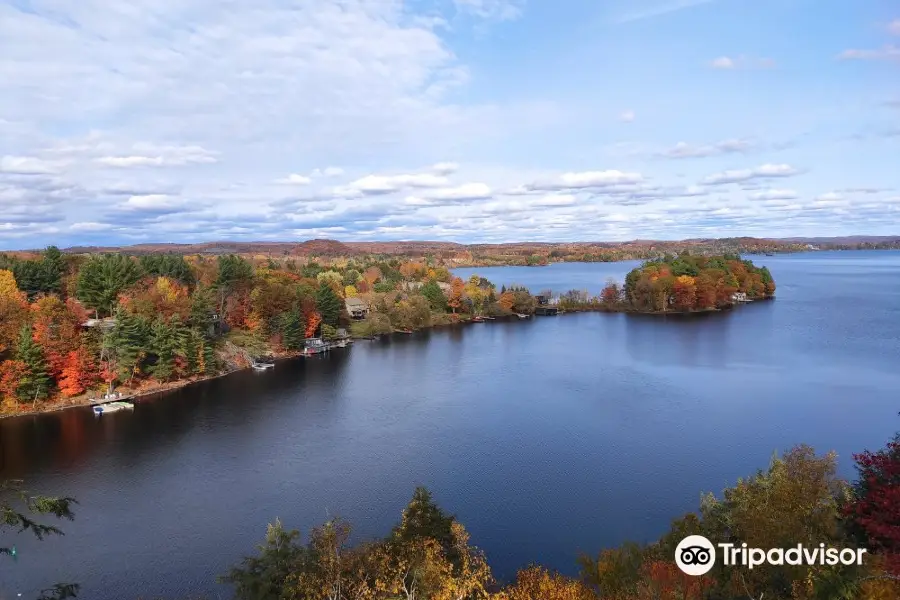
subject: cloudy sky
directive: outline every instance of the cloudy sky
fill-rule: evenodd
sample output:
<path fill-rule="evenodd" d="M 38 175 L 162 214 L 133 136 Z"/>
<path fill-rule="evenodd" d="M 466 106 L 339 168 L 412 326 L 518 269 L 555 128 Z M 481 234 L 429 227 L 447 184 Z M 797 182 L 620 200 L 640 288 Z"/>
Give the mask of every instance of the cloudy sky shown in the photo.
<path fill-rule="evenodd" d="M 299 240 L 322 237 L 346 240 L 428 239 L 461 241 L 678 239 L 687 237 L 900 234 L 900 6 L 893 0 L 72 0 L 0 0 L 0 250 L 58 245 L 221 240 Z"/>

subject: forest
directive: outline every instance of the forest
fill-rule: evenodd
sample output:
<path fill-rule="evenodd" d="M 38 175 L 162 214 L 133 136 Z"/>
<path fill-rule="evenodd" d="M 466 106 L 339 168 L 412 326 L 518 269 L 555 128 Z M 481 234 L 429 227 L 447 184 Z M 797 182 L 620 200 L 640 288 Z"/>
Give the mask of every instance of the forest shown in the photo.
<path fill-rule="evenodd" d="M 741 480 L 718 495 L 704 494 L 698 510 L 675 519 L 660 540 L 649 544 L 628 543 L 579 558 L 580 575 L 571 578 L 537 565 L 524 566 L 512 581 L 497 581 L 484 553 L 470 542 L 470 535 L 457 518 L 444 512 L 426 489 L 418 487 L 396 526 L 382 539 L 352 540 L 350 523 L 336 517 L 311 530 L 304 540 L 298 531 L 286 529 L 280 521 L 270 524 L 256 554 L 246 557 L 219 580 L 233 587 L 236 600 L 894 600 L 900 597 L 900 434 L 881 449 L 854 455 L 858 478 L 851 483 L 836 477 L 836 454 L 819 455 L 809 446 L 798 446 L 773 459 L 769 467 Z M 753 569 L 728 567 L 717 561 L 710 573 L 697 577 L 682 574 L 672 558 L 679 542 L 688 535 L 703 535 L 716 544 L 729 542 L 757 548 L 819 547 L 868 549 L 862 566 L 762 565 Z M 63 533 L 54 526 L 39 523 L 41 515 L 72 520 L 75 499 L 30 496 L 14 483 L 0 481 L 0 532 L 13 525 L 40 537 Z M 78 583 L 60 583 L 44 592 L 43 600 L 78 597 Z M 0 554 L 11 554 L 15 549 L 0 545 Z M 3 491 L 13 490 L 12 501 Z"/>
<path fill-rule="evenodd" d="M 245 367 L 256 357 L 297 355 L 308 338 L 335 339 L 344 336 L 362 338 L 465 322 L 477 316 L 533 315 L 538 302 L 551 302 L 564 311 L 692 312 L 731 307 L 734 293 L 743 292 L 749 300 L 773 296 L 776 286 L 769 271 L 735 255 L 707 256 L 683 253 L 650 260 L 628 274 L 623 285 L 610 281 L 598 297 L 575 289 L 555 297 L 549 289 L 535 296 L 522 286 L 497 287 L 475 274 L 464 282 L 431 256 L 410 259 L 377 255 L 320 259 L 271 258 L 225 254 L 216 256 L 165 254 L 64 254 L 52 246 L 35 257 L 0 255 L 0 415 L 82 401 L 86 395 L 113 388 L 137 393 Z M 347 299 L 357 298 L 364 310 L 353 319 L 347 309 Z"/>
<path fill-rule="evenodd" d="M 229 254 L 213 257 L 166 254 L 64 254 L 52 246 L 36 257 L 0 255 L 0 412 L 11 414 L 46 403 L 67 402 L 108 386 L 137 391 L 149 386 L 207 376 L 245 366 L 254 357 L 297 353 L 308 338 L 365 337 L 461 322 L 475 315 L 503 315 L 533 311 L 534 300 L 525 289 L 498 290 L 489 282 L 476 276 L 464 281 L 429 259 L 413 260 L 372 257 L 358 259 L 332 258 L 325 265 L 315 261 L 278 260 Z M 368 311 L 362 319 L 350 319 L 344 300 L 358 296 Z"/>

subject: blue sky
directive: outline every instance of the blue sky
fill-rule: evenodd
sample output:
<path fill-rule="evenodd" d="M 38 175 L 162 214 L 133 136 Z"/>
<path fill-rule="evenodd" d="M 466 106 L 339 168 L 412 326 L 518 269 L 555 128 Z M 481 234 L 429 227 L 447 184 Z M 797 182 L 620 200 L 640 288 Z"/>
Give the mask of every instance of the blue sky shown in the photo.
<path fill-rule="evenodd" d="M 224 240 L 299 240 L 320 237 L 348 240 L 428 239 L 467 242 L 669 239 L 693 237 L 900 234 L 900 6 L 889 0 L 398 0 L 133 0 L 125 4 L 98 0 L 0 0 L 0 250 L 59 245 Z"/>

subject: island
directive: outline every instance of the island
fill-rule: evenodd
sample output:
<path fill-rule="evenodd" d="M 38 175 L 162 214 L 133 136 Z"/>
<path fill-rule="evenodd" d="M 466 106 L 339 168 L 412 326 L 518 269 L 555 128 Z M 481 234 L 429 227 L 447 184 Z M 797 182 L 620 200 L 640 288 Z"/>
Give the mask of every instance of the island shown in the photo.
<path fill-rule="evenodd" d="M 357 339 L 443 326 L 582 311 L 671 314 L 717 311 L 741 302 L 771 298 L 776 288 L 770 272 L 735 254 L 703 255 L 686 250 L 649 259 L 628 274 L 623 283 L 609 282 L 598 296 L 575 290 L 556 295 L 547 289 L 536 294 L 522 286 L 499 286 L 476 274 L 465 280 L 453 275 L 446 262 L 435 256 L 335 255 L 325 256 L 237 254 L 194 254 L 122 252 L 64 252 L 53 246 L 39 253 L 0 253 L 0 416 L 93 404 L 97 414 L 130 408 L 128 400 L 242 369 L 268 370 L 275 359 L 322 353 Z"/>

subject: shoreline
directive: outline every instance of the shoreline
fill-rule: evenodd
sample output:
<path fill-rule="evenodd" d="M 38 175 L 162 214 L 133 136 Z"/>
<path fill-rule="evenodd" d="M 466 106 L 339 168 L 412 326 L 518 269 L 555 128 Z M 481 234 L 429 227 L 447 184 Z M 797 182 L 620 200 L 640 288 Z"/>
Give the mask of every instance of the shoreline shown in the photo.
<path fill-rule="evenodd" d="M 188 387 L 195 384 L 220 378 L 239 372 L 250 370 L 253 366 L 249 365 L 227 369 L 213 375 L 207 375 L 164 383 L 148 389 L 137 390 L 120 398 L 105 400 L 110 402 L 115 401 L 135 402 L 142 399 L 145 401 L 149 398 Z M 90 407 L 100 403 L 103 399 L 85 397 L 59 401 L 53 403 L 41 405 L 35 408 L 28 408 L 12 413 L 0 412 L 0 420 L 30 417 L 73 409 Z M 306 357 L 302 351 L 293 351 L 273 355 L 273 361 L 277 363 Z M 410 335 L 404 332 L 393 332 L 389 334 L 383 334 L 370 338 L 352 338 L 350 343 L 360 340 L 370 341 L 388 335 Z M 428 327 L 423 329 L 433 329 L 475 323 L 471 320 Z"/>
<path fill-rule="evenodd" d="M 107 400 L 112 401 L 116 400 L 134 402 L 185 388 L 195 384 L 220 378 L 238 372 L 250 370 L 253 366 L 249 365 L 227 369 L 213 375 L 207 375 L 164 383 L 148 389 L 138 390 L 121 398 Z M 85 397 L 48 404 L 11 413 L 0 413 L 0 420 L 30 417 L 72 409 L 95 406 L 102 399 Z M 719 313 L 732 310 L 737 305 L 732 305 L 727 307 L 700 311 L 680 312 L 654 312 L 611 309 L 600 307 L 587 307 L 560 311 L 556 316 L 587 313 L 618 314 L 649 316 L 671 316 L 686 317 Z M 470 318 L 453 323 L 441 324 L 407 332 L 403 331 L 395 331 L 389 334 L 382 334 L 369 338 L 351 338 L 350 343 L 360 340 L 370 341 L 385 336 L 405 336 L 420 331 L 480 323 Z M 273 358 L 276 363 L 301 358 L 305 356 L 301 351 L 274 354 Z M 517 322 L 522 321 L 530 321 L 541 315 L 531 314 L 526 319 L 516 318 L 514 314 L 496 317 L 493 320 Z M 752 301 L 774 300 L 774 296 Z"/>

